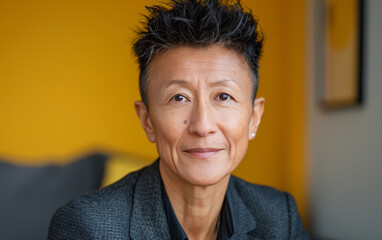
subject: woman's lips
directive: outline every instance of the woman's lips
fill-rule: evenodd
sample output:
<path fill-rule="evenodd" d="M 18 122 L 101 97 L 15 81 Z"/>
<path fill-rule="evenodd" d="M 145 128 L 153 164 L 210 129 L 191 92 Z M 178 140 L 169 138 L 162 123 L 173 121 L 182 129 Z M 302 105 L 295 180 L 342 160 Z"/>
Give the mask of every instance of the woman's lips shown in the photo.
<path fill-rule="evenodd" d="M 185 152 L 193 156 L 193 157 L 200 158 L 208 158 L 216 154 L 223 149 L 213 148 L 195 148 L 191 149 L 184 150 L 184 152 Z"/>

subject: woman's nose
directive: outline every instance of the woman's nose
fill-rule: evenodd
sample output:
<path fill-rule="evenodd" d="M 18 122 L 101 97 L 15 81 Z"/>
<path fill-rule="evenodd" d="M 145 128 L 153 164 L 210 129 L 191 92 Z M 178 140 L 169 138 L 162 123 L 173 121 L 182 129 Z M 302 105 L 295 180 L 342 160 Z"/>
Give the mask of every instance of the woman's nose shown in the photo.
<path fill-rule="evenodd" d="M 216 117 L 212 108 L 208 102 L 199 101 L 199 102 L 194 105 L 191 113 L 189 126 L 188 131 L 189 129 L 190 134 L 201 136 L 201 137 L 205 137 L 215 133 L 217 129 L 216 121 Z"/>

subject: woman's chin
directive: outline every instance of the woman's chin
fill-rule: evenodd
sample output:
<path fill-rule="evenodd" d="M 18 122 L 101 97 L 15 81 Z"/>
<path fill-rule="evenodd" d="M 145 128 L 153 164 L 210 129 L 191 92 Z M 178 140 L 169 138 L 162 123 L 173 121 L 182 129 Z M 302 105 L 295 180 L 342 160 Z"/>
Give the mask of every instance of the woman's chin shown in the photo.
<path fill-rule="evenodd" d="M 161 162 L 163 170 L 161 173 L 167 175 L 170 180 L 171 178 L 173 182 L 180 181 L 187 185 L 200 186 L 209 186 L 218 184 L 229 176 L 233 170 L 233 166 L 229 161 L 225 161 L 221 159 L 204 159 L 182 158 L 182 161 L 180 161 L 176 164 L 168 164 L 165 159 L 161 159 Z"/>
<path fill-rule="evenodd" d="M 189 171 L 187 174 L 183 175 L 183 179 L 188 183 L 195 186 L 208 186 L 215 185 L 221 182 L 225 179 L 230 175 L 230 173 L 226 173 L 222 174 L 222 172 L 216 171 L 216 170 L 212 172 L 210 171 L 203 172 L 205 171 Z"/>

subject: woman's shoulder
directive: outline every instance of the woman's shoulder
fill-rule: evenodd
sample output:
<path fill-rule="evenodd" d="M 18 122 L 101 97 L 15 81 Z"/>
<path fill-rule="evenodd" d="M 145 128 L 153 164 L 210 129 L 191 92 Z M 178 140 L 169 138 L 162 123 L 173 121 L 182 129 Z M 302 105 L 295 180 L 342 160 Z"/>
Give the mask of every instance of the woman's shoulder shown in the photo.
<path fill-rule="evenodd" d="M 93 206 L 91 205 L 97 206 L 102 205 L 115 206 L 111 203 L 118 203 L 123 200 L 123 202 L 129 202 L 129 198 L 132 194 L 137 180 L 139 176 L 147 167 L 146 167 L 136 171 L 128 174 L 116 182 L 105 187 L 100 189 L 91 191 L 77 197 L 67 204 L 63 206 L 69 205 L 67 206 L 76 205 L 88 205 Z M 120 205 L 117 207 L 121 207 Z"/>
<path fill-rule="evenodd" d="M 310 239 L 302 225 L 300 216 L 299 216 L 296 203 L 292 195 L 286 192 L 281 191 L 271 187 L 257 184 L 250 183 L 237 177 L 232 176 L 229 185 L 228 189 L 231 202 L 241 203 L 246 210 L 246 212 L 251 214 L 257 223 L 257 227 L 255 231 L 259 236 L 266 236 L 266 233 L 272 233 L 270 239 L 278 239 L 279 236 L 285 236 L 290 235 L 289 239 Z"/>
<path fill-rule="evenodd" d="M 247 195 L 253 199 L 253 197 L 260 200 L 260 199 L 269 200 L 273 200 L 281 198 L 281 199 L 285 199 L 285 195 L 286 193 L 279 190 L 275 188 L 269 186 L 252 183 L 249 182 L 240 178 L 231 175 L 229 187 L 241 192 L 241 196 L 243 194 Z"/>
<path fill-rule="evenodd" d="M 84 236 L 91 237 L 101 233 L 109 232 L 111 238 L 122 235 L 125 230 L 129 220 L 129 215 L 131 212 L 133 197 L 134 187 L 139 177 L 145 169 L 146 168 L 130 173 L 118 181 L 102 189 L 85 193 L 62 206 L 55 212 L 52 218 L 49 230 L 49 239 L 72 239 L 78 236 Z"/>
<path fill-rule="evenodd" d="M 248 208 L 253 209 L 257 211 L 264 211 L 269 213 L 272 215 L 278 213 L 282 215 L 287 216 L 290 211 L 297 211 L 297 208 L 295 200 L 292 195 L 287 192 L 281 191 L 275 188 L 269 186 L 251 183 L 240 178 L 232 176 L 230 182 L 228 190 L 232 192 L 231 195 L 234 196 L 239 197 Z M 260 212 L 255 212 L 258 214 Z"/>
<path fill-rule="evenodd" d="M 283 192 L 272 187 L 251 183 L 239 178 L 235 177 L 231 177 L 228 189 L 229 195 L 235 202 L 240 202 L 255 216 L 262 216 L 263 219 L 275 217 L 283 218 L 288 217 L 289 207 L 289 202 L 292 198 L 290 194 Z"/>

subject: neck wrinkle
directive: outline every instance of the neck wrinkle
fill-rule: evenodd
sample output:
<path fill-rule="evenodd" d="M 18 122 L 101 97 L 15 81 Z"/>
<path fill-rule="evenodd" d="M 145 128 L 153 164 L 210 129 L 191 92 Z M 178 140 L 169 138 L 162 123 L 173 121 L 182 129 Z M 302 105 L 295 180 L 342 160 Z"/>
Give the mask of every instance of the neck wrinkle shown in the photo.
<path fill-rule="evenodd" d="M 190 239 L 216 239 L 217 233 L 217 224 L 222 207 L 226 192 L 230 176 L 230 174 L 216 184 L 208 186 L 196 186 L 186 183 L 182 180 L 170 174 L 167 174 L 167 172 L 160 163 L 159 168 L 165 190 L 167 194 L 175 214 L 184 231 Z"/>

